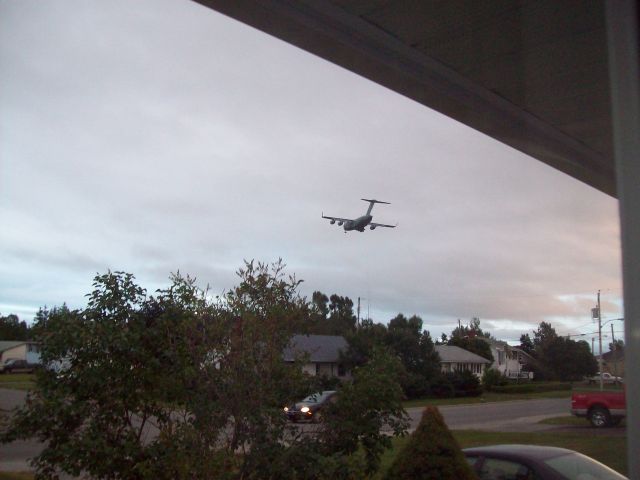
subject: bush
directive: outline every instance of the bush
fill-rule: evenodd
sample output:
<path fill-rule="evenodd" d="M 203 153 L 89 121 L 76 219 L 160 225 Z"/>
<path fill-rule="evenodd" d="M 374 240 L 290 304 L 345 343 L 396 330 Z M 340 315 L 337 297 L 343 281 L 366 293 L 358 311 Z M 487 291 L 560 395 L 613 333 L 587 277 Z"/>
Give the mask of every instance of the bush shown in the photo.
<path fill-rule="evenodd" d="M 426 407 L 420 423 L 404 447 L 398 454 L 385 476 L 385 480 L 418 479 L 429 480 L 454 479 L 459 480 L 476 479 L 475 474 L 467 463 L 459 446 L 446 426 L 442 417 L 436 407 Z"/>
<path fill-rule="evenodd" d="M 446 375 L 440 375 L 434 382 L 431 386 L 431 391 L 432 395 L 438 398 L 453 398 L 455 395 L 455 391 L 453 385 Z"/>
<path fill-rule="evenodd" d="M 422 398 L 430 394 L 430 385 L 426 378 L 422 375 L 409 372 L 405 372 L 401 379 L 401 383 L 405 396 L 409 399 Z"/>
<path fill-rule="evenodd" d="M 487 391 L 491 391 L 494 387 L 499 386 L 506 385 L 509 383 L 507 378 L 499 371 L 497 369 L 489 368 L 484 371 L 482 378 L 482 385 Z"/>
<path fill-rule="evenodd" d="M 455 397 L 472 397 L 481 395 L 483 391 L 480 381 L 472 372 L 465 370 L 447 374 L 448 379 L 454 387 Z"/>

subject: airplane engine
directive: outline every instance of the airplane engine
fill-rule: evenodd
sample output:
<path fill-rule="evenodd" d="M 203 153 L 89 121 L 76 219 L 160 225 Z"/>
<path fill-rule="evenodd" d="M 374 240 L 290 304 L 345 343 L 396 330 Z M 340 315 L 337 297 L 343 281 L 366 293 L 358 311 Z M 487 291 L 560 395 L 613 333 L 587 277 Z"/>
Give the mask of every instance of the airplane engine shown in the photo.
<path fill-rule="evenodd" d="M 374 225 L 372 225 L 369 227 L 371 231 L 372 230 L 373 230 L 377 227 Z"/>
<path fill-rule="evenodd" d="M 331 220 L 330 223 L 331 224 L 335 224 L 335 220 Z"/>
<path fill-rule="evenodd" d="M 341 222 L 340 220 L 338 223 L 339 226 L 342 226 L 343 224 L 342 220 Z"/>

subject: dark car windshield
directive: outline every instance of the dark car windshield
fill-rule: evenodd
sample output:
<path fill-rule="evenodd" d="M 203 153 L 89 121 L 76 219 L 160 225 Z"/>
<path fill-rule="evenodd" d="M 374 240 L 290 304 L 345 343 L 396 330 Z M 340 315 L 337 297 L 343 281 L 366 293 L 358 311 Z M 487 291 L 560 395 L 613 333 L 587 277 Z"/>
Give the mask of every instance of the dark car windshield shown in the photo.
<path fill-rule="evenodd" d="M 608 467 L 590 458 L 578 453 L 572 453 L 545 460 L 544 463 L 554 470 L 566 477 L 568 479 L 591 480 L 625 480 L 626 478 Z"/>

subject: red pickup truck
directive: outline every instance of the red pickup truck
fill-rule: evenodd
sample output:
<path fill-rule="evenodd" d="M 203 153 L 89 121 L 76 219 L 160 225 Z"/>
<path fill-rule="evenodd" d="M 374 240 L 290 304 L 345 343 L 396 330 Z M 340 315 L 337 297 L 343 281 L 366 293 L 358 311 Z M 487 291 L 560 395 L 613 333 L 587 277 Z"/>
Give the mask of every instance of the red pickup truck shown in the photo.
<path fill-rule="evenodd" d="M 571 408 L 571 413 L 579 417 L 587 417 L 593 426 L 598 428 L 617 425 L 626 416 L 625 393 L 622 389 L 618 391 L 581 391 L 572 393 Z"/>

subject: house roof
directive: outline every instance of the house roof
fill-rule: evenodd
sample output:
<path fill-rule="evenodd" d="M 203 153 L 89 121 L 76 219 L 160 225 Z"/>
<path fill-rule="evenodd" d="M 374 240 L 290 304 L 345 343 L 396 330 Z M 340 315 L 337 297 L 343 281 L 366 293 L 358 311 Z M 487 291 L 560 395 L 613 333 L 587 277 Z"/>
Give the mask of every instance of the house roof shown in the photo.
<path fill-rule="evenodd" d="M 520 347 L 514 346 L 515 347 L 511 347 L 513 351 L 516 351 L 522 354 L 532 360 L 535 360 L 535 357 L 528 353 Z"/>
<path fill-rule="evenodd" d="M 0 341 L 0 353 L 10 349 L 24 344 L 29 342 L 23 341 Z"/>
<path fill-rule="evenodd" d="M 492 361 L 457 346 L 447 345 L 436 345 L 435 348 L 439 355 L 442 363 L 481 363 L 490 364 Z"/>
<path fill-rule="evenodd" d="M 340 351 L 347 351 L 348 345 L 344 337 L 340 336 L 322 335 L 294 335 L 291 340 L 289 346 L 284 350 L 283 355 L 285 361 L 294 361 L 295 357 L 302 353 L 309 354 L 309 361 L 321 363 L 325 362 L 329 363 L 338 361 L 340 357 Z"/>
<path fill-rule="evenodd" d="M 498 347 L 502 348 L 511 346 L 508 343 L 508 342 L 496 339 L 483 337 L 477 337 L 488 343 L 490 346 L 495 348 Z"/>

